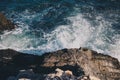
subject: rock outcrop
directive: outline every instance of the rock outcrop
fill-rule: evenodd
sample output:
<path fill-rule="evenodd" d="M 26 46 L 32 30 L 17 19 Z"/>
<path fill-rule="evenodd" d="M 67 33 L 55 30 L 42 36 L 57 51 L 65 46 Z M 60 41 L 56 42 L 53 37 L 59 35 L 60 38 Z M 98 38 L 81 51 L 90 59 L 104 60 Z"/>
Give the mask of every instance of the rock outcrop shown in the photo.
<path fill-rule="evenodd" d="M 56 52 L 48 54 L 42 55 L 45 56 L 45 60 L 44 58 L 42 66 L 47 67 L 52 67 L 56 66 L 57 67 L 68 66 L 66 65 L 71 66 L 77 66 L 79 67 L 77 71 L 80 71 L 75 75 L 80 74 L 79 72 L 83 71 L 85 75 L 89 75 L 91 77 L 97 78 L 101 80 L 120 80 L 120 64 L 118 60 L 114 58 L 107 55 L 104 55 L 100 53 L 98 53 L 92 50 L 89 50 L 85 48 L 82 48 L 78 49 L 68 49 L 70 50 L 66 49 L 60 50 Z"/>
<path fill-rule="evenodd" d="M 15 27 L 15 25 L 9 20 L 1 13 L 0 14 L 0 33 L 1 33 L 6 30 L 9 30 L 7 31 L 14 29 Z"/>
<path fill-rule="evenodd" d="M 60 72 L 61 73 L 57 74 L 53 74 L 56 75 L 57 75 L 58 79 L 62 74 L 62 73 L 66 71 L 66 74 L 73 75 L 74 75 L 74 77 L 81 77 L 85 75 L 85 76 L 89 76 L 90 80 L 120 80 L 120 64 L 118 60 L 117 59 L 110 56 L 99 53 L 98 53 L 95 51 L 84 48 L 79 48 L 81 49 L 67 49 L 59 50 L 54 52 L 46 53 L 41 56 L 34 55 L 28 54 L 24 54 L 10 49 L 4 50 L 0 50 L 0 79 L 2 80 L 6 80 L 8 77 L 13 76 L 14 76 L 14 79 L 19 73 L 19 71 L 28 69 L 32 69 L 35 74 L 39 75 L 39 79 L 42 80 L 45 80 L 45 76 L 43 75 L 50 75 L 51 73 L 55 73 L 56 68 L 59 73 Z M 83 80 L 81 79 L 77 79 L 75 78 L 75 80 Z M 63 69 L 60 71 L 59 69 Z M 56 77 L 54 76 L 53 76 L 53 78 Z M 49 79 L 52 80 L 54 80 L 53 79 Z M 30 79 L 33 80 L 35 79 Z M 36 78 L 35 80 L 37 80 Z M 40 78 L 41 76 L 41 79 Z"/>

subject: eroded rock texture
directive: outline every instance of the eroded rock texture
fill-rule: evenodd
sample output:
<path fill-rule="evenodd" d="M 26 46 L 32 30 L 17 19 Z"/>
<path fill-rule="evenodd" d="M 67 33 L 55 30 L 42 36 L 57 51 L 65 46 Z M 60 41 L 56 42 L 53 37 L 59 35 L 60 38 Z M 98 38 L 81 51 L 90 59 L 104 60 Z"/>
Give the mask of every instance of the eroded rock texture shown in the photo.
<path fill-rule="evenodd" d="M 77 69 L 78 73 L 76 74 L 79 74 L 79 72 L 83 71 L 85 75 L 87 75 L 98 78 L 101 80 L 120 80 L 120 64 L 118 60 L 114 58 L 107 55 L 104 55 L 96 52 L 92 50 L 89 50 L 85 48 L 81 48 L 79 49 L 68 49 L 60 50 L 56 52 L 48 54 L 44 54 L 45 58 L 43 62 L 42 66 L 47 67 L 52 67 L 57 66 L 55 67 L 66 66 L 75 66 L 77 65 L 78 67 Z"/>
<path fill-rule="evenodd" d="M 90 79 L 93 80 L 120 80 L 120 64 L 118 60 L 117 59 L 110 56 L 99 53 L 98 53 L 95 51 L 84 48 L 79 48 L 81 49 L 67 49 L 59 50 L 54 52 L 46 53 L 40 56 L 28 54 L 19 53 L 19 52 L 10 49 L 4 50 L 0 50 L 0 79 L 2 80 L 6 80 L 8 77 L 12 76 L 16 77 L 19 73 L 20 70 L 25 70 L 32 69 L 35 74 L 39 74 L 39 78 L 42 77 L 42 80 L 45 80 L 44 75 L 47 75 L 55 72 L 55 68 L 56 70 L 58 68 L 63 70 L 64 71 L 68 70 L 72 72 L 72 75 L 76 76 L 74 77 L 79 77 L 84 75 L 89 76 Z M 35 79 L 30 79 L 33 80 Z"/>

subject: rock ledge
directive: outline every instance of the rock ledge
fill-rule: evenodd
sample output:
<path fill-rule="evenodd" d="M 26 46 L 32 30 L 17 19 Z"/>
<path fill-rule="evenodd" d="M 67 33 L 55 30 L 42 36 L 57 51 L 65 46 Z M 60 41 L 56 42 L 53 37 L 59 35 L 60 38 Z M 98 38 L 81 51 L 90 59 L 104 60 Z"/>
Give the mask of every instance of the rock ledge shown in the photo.
<path fill-rule="evenodd" d="M 30 79 L 33 80 L 38 80 L 41 78 L 43 79 L 41 80 L 45 80 L 45 75 L 50 75 L 51 73 L 55 73 L 55 70 L 58 68 L 64 71 L 68 71 L 69 72 L 76 77 L 80 77 L 86 75 L 84 76 L 89 76 L 90 80 L 120 80 L 120 63 L 117 59 L 110 56 L 99 53 L 95 52 L 97 51 L 90 50 L 86 48 L 81 48 L 77 49 L 76 48 L 72 49 L 64 49 L 53 52 L 43 54 L 42 56 L 33 55 L 29 54 L 25 54 L 9 49 L 4 50 L 0 50 L 0 78 L 1 80 L 5 80 L 9 78 L 7 77 L 14 76 L 15 79 L 15 75 L 16 76 L 20 73 L 19 71 L 23 70 L 27 70 L 32 69 L 35 75 L 39 76 L 39 79 Z M 83 80 L 81 79 L 76 79 L 76 78 L 72 80 Z M 69 80 L 71 79 L 67 79 L 65 80 Z M 50 80 L 52 80 L 51 78 Z"/>

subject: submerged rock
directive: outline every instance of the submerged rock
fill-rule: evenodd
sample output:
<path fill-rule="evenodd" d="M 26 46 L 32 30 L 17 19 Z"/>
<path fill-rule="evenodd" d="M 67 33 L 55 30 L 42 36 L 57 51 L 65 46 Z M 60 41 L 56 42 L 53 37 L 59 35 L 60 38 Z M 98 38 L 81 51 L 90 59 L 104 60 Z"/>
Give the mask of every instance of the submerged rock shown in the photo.
<path fill-rule="evenodd" d="M 1 33 L 6 30 L 9 30 L 7 31 L 14 29 L 15 27 L 15 25 L 9 20 L 1 13 L 0 14 L 0 33 Z"/>
<path fill-rule="evenodd" d="M 41 56 L 34 55 L 28 54 L 24 54 L 10 49 L 4 50 L 0 50 L 0 79 L 2 80 L 6 80 L 8 77 L 13 76 L 17 76 L 19 73 L 19 71 L 25 69 L 25 70 L 32 69 L 35 75 L 39 76 L 39 80 L 43 80 L 45 79 L 49 80 L 48 77 L 51 80 L 70 80 L 70 78 L 72 78 L 71 80 L 85 80 L 85 75 L 89 77 L 90 80 L 120 80 L 120 64 L 118 60 L 117 59 L 110 56 L 99 53 L 98 53 L 95 51 L 84 48 L 76 49 L 67 49 L 59 50 L 54 52 L 48 53 L 46 53 Z M 55 68 L 57 72 L 56 74 L 55 72 Z M 43 75 L 48 75 L 46 76 Z M 59 78 L 64 78 L 62 79 Z M 25 76 L 24 78 L 26 78 Z M 58 68 L 60 69 L 57 69 Z M 54 78 L 56 79 L 53 79 Z"/>

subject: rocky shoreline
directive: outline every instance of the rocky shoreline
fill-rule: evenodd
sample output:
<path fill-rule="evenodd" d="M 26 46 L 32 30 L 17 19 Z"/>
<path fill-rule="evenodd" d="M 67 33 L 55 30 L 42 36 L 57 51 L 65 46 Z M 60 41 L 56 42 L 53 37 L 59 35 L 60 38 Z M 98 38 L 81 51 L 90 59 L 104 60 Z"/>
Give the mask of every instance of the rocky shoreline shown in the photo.
<path fill-rule="evenodd" d="M 21 73 L 27 73 L 25 72 L 29 73 L 24 75 L 24 76 L 18 78 L 23 78 L 27 77 L 31 80 L 54 80 L 54 78 L 62 78 L 60 77 L 67 75 L 59 72 L 60 71 L 61 71 L 65 73 L 65 71 L 68 71 L 73 79 L 70 79 L 73 80 L 82 80 L 82 79 L 79 79 L 83 76 L 89 76 L 87 80 L 120 80 L 120 63 L 117 59 L 110 56 L 99 53 L 95 52 L 97 51 L 90 50 L 86 48 L 81 48 L 77 49 L 75 48 L 73 49 L 65 49 L 59 50 L 54 52 L 46 53 L 40 56 L 28 54 L 24 54 L 16 51 L 14 50 L 8 49 L 4 50 L 0 50 L 0 80 L 12 80 L 16 79 Z M 64 76 L 63 79 L 56 79 L 58 80 L 71 80 L 69 79 L 71 78 L 67 76 L 69 78 L 64 79 Z M 60 73 L 59 77 L 54 75 L 58 74 L 59 73 Z M 56 73 L 56 69 L 59 69 L 58 73 Z M 35 76 L 36 74 L 36 77 L 32 75 L 30 75 L 34 73 Z M 83 80 L 86 80 L 84 78 Z M 45 79 L 48 78 L 50 79 Z M 14 79 L 13 78 L 14 76 Z"/>
<path fill-rule="evenodd" d="M 0 80 L 120 80 L 120 63 L 117 59 L 112 57 L 108 55 L 105 55 L 89 49 L 85 48 L 78 48 L 80 49 L 75 48 L 73 49 L 64 49 L 53 52 L 46 53 L 40 56 L 36 55 L 22 53 L 11 49 L 0 50 Z M 1 13 L 0 14 L 0 33 L 2 33 L 6 30 L 11 31 L 9 30 L 13 30 L 16 26 Z"/>

